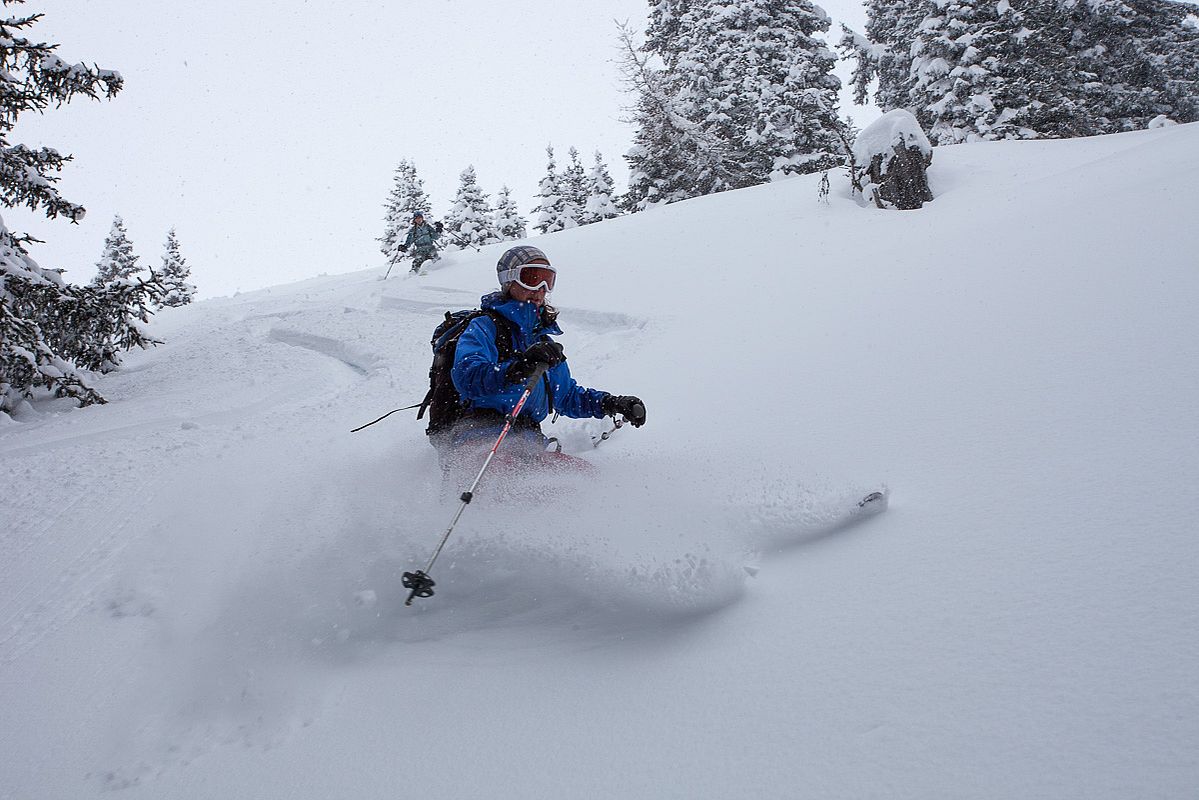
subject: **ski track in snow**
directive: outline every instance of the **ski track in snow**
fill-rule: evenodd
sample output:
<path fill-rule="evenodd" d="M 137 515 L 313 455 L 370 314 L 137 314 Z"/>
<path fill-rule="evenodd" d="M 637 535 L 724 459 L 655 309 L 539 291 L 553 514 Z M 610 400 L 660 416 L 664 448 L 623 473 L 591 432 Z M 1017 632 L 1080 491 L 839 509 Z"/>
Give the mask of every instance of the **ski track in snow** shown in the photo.
<path fill-rule="evenodd" d="M 343 341 L 322 336 L 279 328 L 273 328 L 269 335 L 272 340 L 293 346 L 303 348 L 328 357 L 343 364 L 358 375 L 364 377 L 370 374 L 377 361 L 377 357 L 349 346 Z"/>
<path fill-rule="evenodd" d="M 38 470 L 38 477 L 52 487 L 60 481 L 85 481 L 90 491 L 64 492 L 62 500 L 47 513 L 31 513 L 19 507 L 19 493 L 8 493 L 2 516 L 13 521 L 0 536 L 0 547 L 6 555 L 6 571 L 22 576 L 0 599 L 0 664 L 12 662 L 93 605 L 124 550 L 141 533 L 131 521 L 144 511 L 162 479 L 152 477 L 133 491 L 122 485 L 119 477 L 60 463 Z M 59 554 L 58 542 L 64 531 L 70 531 L 71 549 Z M 129 452 L 123 448 L 105 448 L 111 457 L 120 458 Z M 76 454 L 81 464 L 96 463 L 82 452 Z M 5 480 L 5 486 L 20 485 L 16 480 Z"/>

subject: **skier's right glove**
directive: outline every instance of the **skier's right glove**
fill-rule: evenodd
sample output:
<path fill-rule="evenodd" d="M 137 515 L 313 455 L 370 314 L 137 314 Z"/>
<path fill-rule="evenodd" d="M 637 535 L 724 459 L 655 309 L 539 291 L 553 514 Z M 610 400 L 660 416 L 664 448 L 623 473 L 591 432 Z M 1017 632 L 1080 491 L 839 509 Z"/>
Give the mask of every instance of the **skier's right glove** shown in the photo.
<path fill-rule="evenodd" d="M 646 422 L 646 411 L 644 403 L 638 398 L 634 396 L 627 396 L 607 395 L 601 403 L 601 410 L 605 416 L 623 415 L 626 420 L 635 427 L 639 427 Z"/>
<path fill-rule="evenodd" d="M 522 353 L 518 354 L 508 369 L 506 375 L 508 382 L 520 384 L 526 382 L 533 374 L 539 365 L 543 364 L 548 368 L 558 365 L 566 360 L 562 345 L 547 339 L 536 343 Z"/>
<path fill-rule="evenodd" d="M 399 245 L 398 248 L 400 252 L 405 253 L 408 249 L 407 245 Z"/>

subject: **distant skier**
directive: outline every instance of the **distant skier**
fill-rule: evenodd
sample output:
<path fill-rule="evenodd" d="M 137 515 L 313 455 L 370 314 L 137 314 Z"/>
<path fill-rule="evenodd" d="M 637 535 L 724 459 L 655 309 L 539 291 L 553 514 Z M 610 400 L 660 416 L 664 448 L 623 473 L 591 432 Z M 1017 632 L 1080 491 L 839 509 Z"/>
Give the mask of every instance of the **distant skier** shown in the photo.
<path fill-rule="evenodd" d="M 445 432 L 432 437 L 444 456 L 453 453 L 477 453 L 476 442 L 480 448 L 493 444 L 525 386 L 540 364 L 548 368 L 534 389 L 503 444 L 505 457 L 565 462 L 568 458 L 545 453 L 548 441 L 539 424 L 552 412 L 573 418 L 598 418 L 620 414 L 636 428 L 646 423 L 646 405 L 636 396 L 621 396 L 581 386 L 572 378 L 562 346 L 550 338 L 562 333 L 556 321 L 559 312 L 546 302 L 556 282 L 556 270 L 542 251 L 529 245 L 508 249 L 496 263 L 500 290 L 481 297 L 482 311 L 500 315 L 511 341 L 512 358 L 500 359 L 496 321 L 486 313 L 472 319 L 458 339 L 451 372 L 453 385 L 460 397 L 463 410 Z"/>
<path fill-rule="evenodd" d="M 423 213 L 418 211 L 413 216 L 413 223 L 403 244 L 399 245 L 400 252 L 406 252 L 411 245 L 413 249 L 413 262 L 412 273 L 418 273 L 422 265 L 427 261 L 434 261 L 439 258 L 436 242 L 443 230 L 443 224 L 439 221 L 432 226 L 428 225 L 424 219 Z"/>

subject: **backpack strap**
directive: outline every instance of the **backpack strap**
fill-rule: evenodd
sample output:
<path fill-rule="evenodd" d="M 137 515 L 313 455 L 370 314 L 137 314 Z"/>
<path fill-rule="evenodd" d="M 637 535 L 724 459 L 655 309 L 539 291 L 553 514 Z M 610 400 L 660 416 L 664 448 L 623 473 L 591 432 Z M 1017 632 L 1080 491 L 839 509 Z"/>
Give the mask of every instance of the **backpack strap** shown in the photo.
<path fill-rule="evenodd" d="M 502 362 L 511 359 L 515 354 L 515 348 L 513 342 L 513 327 L 511 322 L 499 312 L 492 310 L 484 310 L 479 315 L 486 315 L 492 320 L 496 330 L 495 342 L 498 353 L 498 361 Z"/>
<path fill-rule="evenodd" d="M 510 359 L 515 355 L 515 349 L 513 345 L 513 336 L 512 323 L 500 313 L 492 310 L 482 312 L 494 321 L 496 329 L 496 344 L 499 355 L 497 359 L 501 362 Z M 555 410 L 553 390 L 548 373 L 542 375 L 543 386 L 546 394 L 549 413 L 553 414 Z M 543 333 L 542 338 L 548 338 Z"/>

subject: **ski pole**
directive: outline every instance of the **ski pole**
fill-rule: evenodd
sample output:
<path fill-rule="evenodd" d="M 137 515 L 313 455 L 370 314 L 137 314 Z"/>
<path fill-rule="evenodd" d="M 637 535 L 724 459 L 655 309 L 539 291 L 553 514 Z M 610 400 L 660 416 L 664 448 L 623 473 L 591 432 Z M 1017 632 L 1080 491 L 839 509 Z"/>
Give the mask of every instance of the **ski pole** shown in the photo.
<path fill-rule="evenodd" d="M 598 448 L 602 443 L 606 441 L 618 430 L 625 424 L 626 420 L 622 418 L 614 418 L 614 427 L 607 431 L 602 432 L 599 437 L 592 437 L 593 444 L 593 448 Z"/>
<path fill-rule="evenodd" d="M 472 484 L 460 497 L 461 504 L 424 569 L 413 572 L 404 572 L 402 576 L 402 586 L 411 590 L 404 606 L 411 606 L 416 597 L 424 598 L 432 596 L 435 583 L 428 575 L 467 506 L 471 503 L 475 491 L 500 446 L 536 385 L 549 366 L 543 363 L 537 366 L 533 374 L 528 380 L 522 393 L 512 411 L 507 415 L 504 426 Z"/>
<path fill-rule="evenodd" d="M 457 243 L 465 247 L 470 247 L 474 249 L 478 252 L 481 252 L 481 249 L 467 241 L 463 240 L 455 234 L 451 232 L 447 232 L 451 239 Z"/>
<path fill-rule="evenodd" d="M 390 273 L 394 267 L 398 260 L 390 260 L 389 266 L 385 274 L 384 279 L 385 280 L 389 277 Z M 401 252 L 406 254 L 406 250 L 401 250 Z"/>

